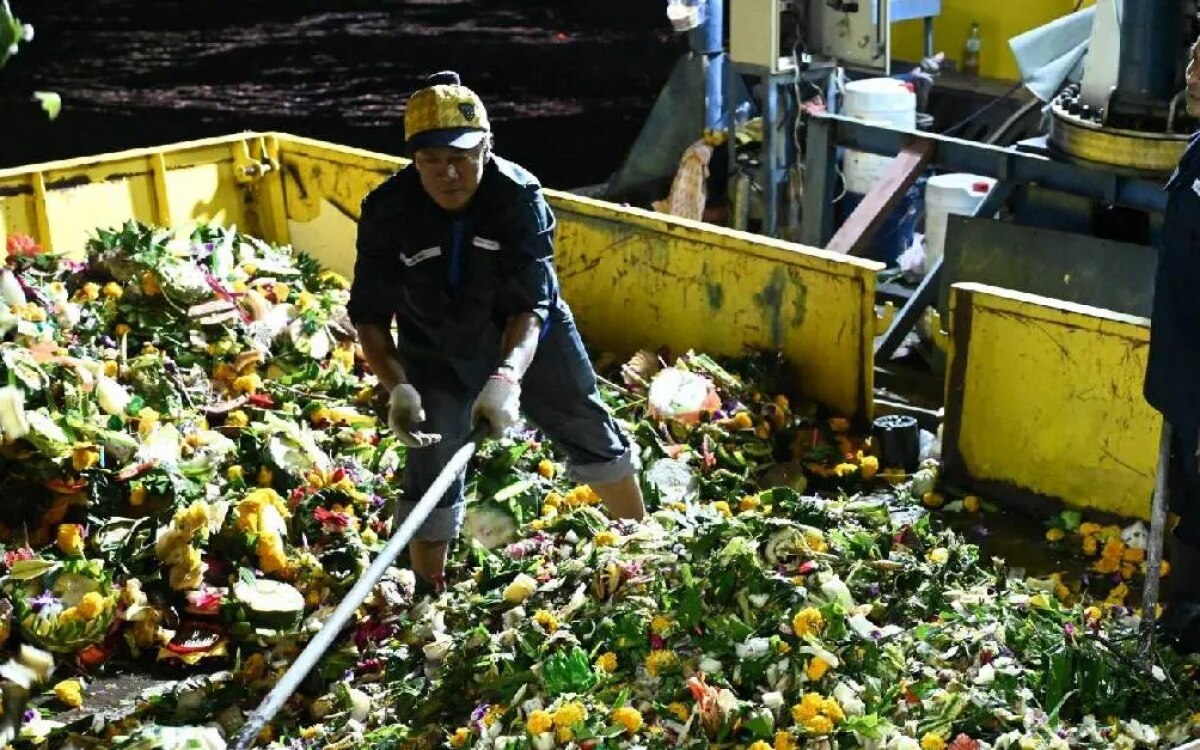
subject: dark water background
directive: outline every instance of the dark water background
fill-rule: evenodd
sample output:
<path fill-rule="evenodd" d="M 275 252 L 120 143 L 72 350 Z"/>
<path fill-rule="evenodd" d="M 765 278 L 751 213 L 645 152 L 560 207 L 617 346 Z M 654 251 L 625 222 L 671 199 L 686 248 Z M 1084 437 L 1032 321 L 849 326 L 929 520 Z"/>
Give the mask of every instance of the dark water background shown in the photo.
<path fill-rule="evenodd" d="M 572 187 L 605 181 L 628 152 L 680 51 L 679 39 L 670 33 L 662 0 L 543 0 L 291 0 L 287 2 L 179 2 L 167 0 L 12 0 L 17 16 L 35 26 L 37 35 L 0 73 L 0 167 L 248 130 L 278 130 L 391 153 L 401 152 L 403 101 L 428 73 L 452 67 L 482 96 L 493 120 L 500 153 L 525 164 L 553 187 Z M 24 101 L 31 90 L 55 90 L 64 96 L 64 113 L 52 124 Z"/>

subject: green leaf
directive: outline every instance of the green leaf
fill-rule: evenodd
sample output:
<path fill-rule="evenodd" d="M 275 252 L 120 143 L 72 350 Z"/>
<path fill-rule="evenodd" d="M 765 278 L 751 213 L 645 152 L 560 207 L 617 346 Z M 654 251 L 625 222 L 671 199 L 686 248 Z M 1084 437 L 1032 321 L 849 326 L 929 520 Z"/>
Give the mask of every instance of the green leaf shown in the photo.
<path fill-rule="evenodd" d="M 9 578 L 16 580 L 31 580 L 39 577 L 60 567 L 61 563 L 55 561 L 40 559 L 33 559 L 29 560 L 21 560 L 14 562 L 10 569 Z"/>
<path fill-rule="evenodd" d="M 61 97 L 57 92 L 35 91 L 33 94 L 34 99 L 38 101 L 42 108 L 47 114 L 50 120 L 56 120 L 60 113 L 62 108 L 62 102 Z"/>
<path fill-rule="evenodd" d="M 587 654 L 577 646 L 568 652 L 558 652 L 549 657 L 543 664 L 543 680 L 550 695 L 555 696 L 567 693 L 583 693 L 595 685 L 598 679 L 588 660 Z"/>
<path fill-rule="evenodd" d="M 699 623 L 703 610 L 703 603 L 700 593 L 695 585 L 686 585 L 679 596 L 679 602 L 676 612 L 680 626 L 689 630 Z"/>
<path fill-rule="evenodd" d="M 536 486 L 532 481 L 526 480 L 522 480 L 508 486 L 496 493 L 493 499 L 499 503 L 503 503 L 512 498 L 514 498 L 532 489 Z"/>
<path fill-rule="evenodd" d="M 876 714 L 872 713 L 867 715 L 847 717 L 841 726 L 846 730 L 858 733 L 869 739 L 876 739 L 880 738 L 882 730 L 887 724 Z"/>

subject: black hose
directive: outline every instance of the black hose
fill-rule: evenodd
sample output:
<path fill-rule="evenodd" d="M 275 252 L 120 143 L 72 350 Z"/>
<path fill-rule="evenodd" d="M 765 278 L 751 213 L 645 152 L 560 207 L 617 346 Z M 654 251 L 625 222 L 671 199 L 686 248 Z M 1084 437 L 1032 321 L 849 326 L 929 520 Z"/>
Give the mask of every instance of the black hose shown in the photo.
<path fill-rule="evenodd" d="M 981 116 L 989 111 L 998 104 L 1007 99 L 1025 84 L 1018 82 L 1003 94 L 997 97 L 980 108 L 966 118 L 942 131 L 942 135 L 952 135 L 973 122 Z"/>

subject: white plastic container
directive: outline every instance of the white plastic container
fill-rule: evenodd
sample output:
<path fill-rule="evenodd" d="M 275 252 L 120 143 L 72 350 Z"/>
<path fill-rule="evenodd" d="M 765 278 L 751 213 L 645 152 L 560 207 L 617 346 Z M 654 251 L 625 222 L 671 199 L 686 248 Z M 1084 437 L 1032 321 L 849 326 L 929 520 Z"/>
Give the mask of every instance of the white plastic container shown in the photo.
<path fill-rule="evenodd" d="M 927 181 L 925 199 L 925 274 L 929 272 L 943 256 L 949 215 L 972 215 L 996 183 L 994 179 L 970 174 L 956 173 L 934 176 Z"/>
<path fill-rule="evenodd" d="M 912 130 L 916 128 L 916 96 L 914 90 L 906 83 L 892 78 L 875 78 L 848 82 L 845 87 L 842 114 L 866 121 Z M 843 171 L 847 192 L 863 195 L 867 194 L 874 183 L 884 176 L 892 161 L 892 157 L 847 150 L 844 159 Z"/>

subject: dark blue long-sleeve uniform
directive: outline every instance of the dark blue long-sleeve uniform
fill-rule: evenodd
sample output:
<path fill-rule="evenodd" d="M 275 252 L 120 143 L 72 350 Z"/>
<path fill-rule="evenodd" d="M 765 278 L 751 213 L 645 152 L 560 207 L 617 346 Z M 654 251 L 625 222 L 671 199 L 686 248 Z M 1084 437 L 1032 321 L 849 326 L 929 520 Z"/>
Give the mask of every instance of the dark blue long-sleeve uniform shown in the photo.
<path fill-rule="evenodd" d="M 567 304 L 561 298 L 552 260 L 555 219 L 535 177 L 516 164 L 493 156 L 486 166 L 477 191 L 466 209 L 451 214 L 438 206 L 424 191 L 415 168 L 402 169 L 365 198 L 358 227 L 357 258 L 348 312 L 355 324 L 398 325 L 397 347 L 410 381 L 421 395 L 427 418 L 422 430 L 442 434 L 442 441 L 428 448 L 410 450 L 405 471 L 405 501 L 400 505 L 398 519 L 405 517 L 468 435 L 472 402 L 499 363 L 503 330 L 510 317 L 531 311 L 543 321 L 537 353 L 523 381 L 522 410 L 567 454 L 574 477 L 581 482 L 608 482 L 628 476 L 636 468 L 635 454 L 599 398 L 596 379 Z M 455 538 L 463 520 L 461 476 L 419 532 L 420 538 L 438 542 Z"/>
<path fill-rule="evenodd" d="M 1173 428 L 1170 492 L 1173 510 L 1182 518 L 1175 534 L 1191 545 L 1200 547 L 1200 481 L 1195 454 L 1200 433 L 1200 133 L 1192 138 L 1180 164 L 1167 184 L 1168 202 L 1164 220 L 1164 240 L 1157 271 L 1148 366 L 1145 382 L 1145 397 Z"/>

